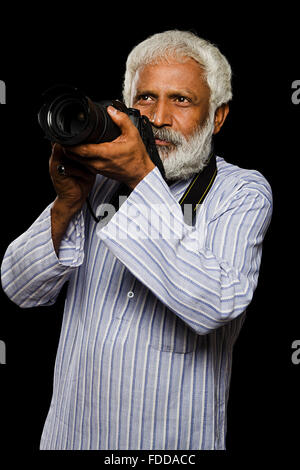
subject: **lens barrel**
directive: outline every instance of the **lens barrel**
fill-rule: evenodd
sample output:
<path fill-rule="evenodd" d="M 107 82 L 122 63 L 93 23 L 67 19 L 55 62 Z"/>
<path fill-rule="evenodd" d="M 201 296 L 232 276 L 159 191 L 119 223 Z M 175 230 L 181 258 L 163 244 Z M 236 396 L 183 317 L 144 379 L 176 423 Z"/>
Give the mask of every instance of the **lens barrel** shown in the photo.
<path fill-rule="evenodd" d="M 85 143 L 95 143 L 108 142 L 117 138 L 121 133 L 119 128 L 111 119 L 107 112 L 107 107 L 111 105 L 127 113 L 127 107 L 117 100 L 107 101 L 103 101 L 99 103 L 92 102 L 83 92 L 76 88 L 68 86 L 56 86 L 43 94 L 43 103 L 38 114 L 38 121 L 45 134 L 47 139 L 65 146 L 79 145 Z"/>

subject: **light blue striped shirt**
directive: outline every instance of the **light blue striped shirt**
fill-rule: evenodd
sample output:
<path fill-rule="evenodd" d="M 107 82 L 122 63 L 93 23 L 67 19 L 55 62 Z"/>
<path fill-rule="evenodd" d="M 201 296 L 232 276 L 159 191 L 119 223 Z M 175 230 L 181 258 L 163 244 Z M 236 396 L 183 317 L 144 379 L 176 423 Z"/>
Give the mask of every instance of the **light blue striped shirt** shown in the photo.
<path fill-rule="evenodd" d="M 245 310 L 251 301 L 258 279 L 263 239 L 270 221 L 272 209 L 272 196 L 269 184 L 258 171 L 240 169 L 217 156 L 217 176 L 203 204 L 199 209 L 195 227 L 186 225 L 178 202 L 190 181 L 179 181 L 168 187 L 156 167 L 137 185 L 128 198 L 108 222 L 96 225 L 86 207 L 73 218 L 62 241 L 58 258 L 54 251 L 51 236 L 50 205 L 24 234 L 9 246 L 2 263 L 2 285 L 8 296 L 22 308 L 54 304 L 63 283 L 69 281 L 54 374 L 53 396 L 41 439 L 41 449 L 225 449 L 226 409 L 230 382 L 233 347 L 245 317 Z M 94 211 L 101 209 L 101 204 L 109 201 L 119 183 L 98 175 L 90 198 Z"/>

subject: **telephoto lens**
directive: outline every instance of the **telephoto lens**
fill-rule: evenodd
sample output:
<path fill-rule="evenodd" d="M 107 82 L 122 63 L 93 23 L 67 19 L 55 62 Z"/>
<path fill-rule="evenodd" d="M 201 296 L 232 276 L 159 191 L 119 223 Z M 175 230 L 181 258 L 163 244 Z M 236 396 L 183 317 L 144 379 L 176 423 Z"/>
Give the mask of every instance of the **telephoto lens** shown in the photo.
<path fill-rule="evenodd" d="M 43 103 L 38 114 L 38 121 L 46 136 L 52 142 L 56 142 L 64 146 L 68 146 L 79 145 L 85 143 L 95 143 L 108 142 L 117 138 L 121 132 L 119 128 L 112 120 L 107 112 L 107 107 L 111 105 L 123 112 L 127 113 L 127 108 L 123 103 L 117 100 L 106 101 L 102 101 L 98 103 L 93 102 L 81 91 L 77 88 L 70 86 L 60 85 L 47 90 L 43 95 Z"/>

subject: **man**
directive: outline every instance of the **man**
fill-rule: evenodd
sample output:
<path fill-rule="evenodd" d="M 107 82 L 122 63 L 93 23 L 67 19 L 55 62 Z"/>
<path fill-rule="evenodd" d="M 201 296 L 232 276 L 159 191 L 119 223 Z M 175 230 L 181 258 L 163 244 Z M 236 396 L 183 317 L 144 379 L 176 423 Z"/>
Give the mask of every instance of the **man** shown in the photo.
<path fill-rule="evenodd" d="M 168 31 L 152 36 L 140 44 L 128 56 L 124 85 L 124 99 L 127 105 L 139 109 L 152 123 L 156 144 L 166 172 L 166 180 L 151 160 L 137 130 L 127 115 L 110 107 L 108 113 L 121 130 L 121 135 L 113 142 L 78 146 L 68 150 L 54 144 L 50 161 L 50 173 L 58 196 L 25 233 L 10 245 L 3 261 L 2 284 L 8 296 L 22 308 L 54 304 L 63 283 L 69 282 L 55 368 L 53 397 L 41 440 L 41 449 L 225 449 L 226 414 L 233 348 L 257 283 L 263 239 L 271 217 L 272 198 L 269 184 L 259 172 L 241 169 L 216 157 L 217 172 L 211 180 L 193 225 L 187 224 L 179 202 L 198 172 L 200 178 L 212 162 L 211 149 L 212 135 L 219 132 L 227 116 L 231 94 L 231 72 L 228 62 L 215 46 L 188 32 Z M 88 195 L 94 212 L 113 197 L 122 181 L 132 192 L 111 219 L 99 227 L 84 204 Z"/>

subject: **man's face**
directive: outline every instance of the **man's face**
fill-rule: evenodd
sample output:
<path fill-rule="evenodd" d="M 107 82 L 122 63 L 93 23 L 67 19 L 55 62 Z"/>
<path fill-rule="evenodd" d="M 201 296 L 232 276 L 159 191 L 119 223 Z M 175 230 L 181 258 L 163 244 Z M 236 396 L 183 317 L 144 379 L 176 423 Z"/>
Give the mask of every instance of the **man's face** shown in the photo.
<path fill-rule="evenodd" d="M 164 128 L 172 130 L 177 132 L 187 139 L 195 133 L 195 131 L 203 126 L 208 116 L 210 91 L 208 86 L 203 78 L 203 71 L 200 65 L 194 60 L 189 58 L 183 63 L 177 62 L 153 64 L 147 65 L 140 69 L 137 74 L 133 85 L 134 91 L 133 102 L 133 106 L 149 118 L 153 126 L 158 129 Z M 156 139 L 157 146 L 169 147 L 171 151 L 172 144 L 167 141 Z"/>
<path fill-rule="evenodd" d="M 140 110 L 141 114 L 146 115 L 152 124 L 156 144 L 163 163 L 167 180 L 188 179 L 192 174 L 199 171 L 205 166 L 211 151 L 211 137 L 214 131 L 214 117 L 209 111 L 209 104 L 210 90 L 203 77 L 203 71 L 200 65 L 191 58 L 183 62 L 162 63 L 146 65 L 138 71 L 133 83 L 133 106 Z"/>

